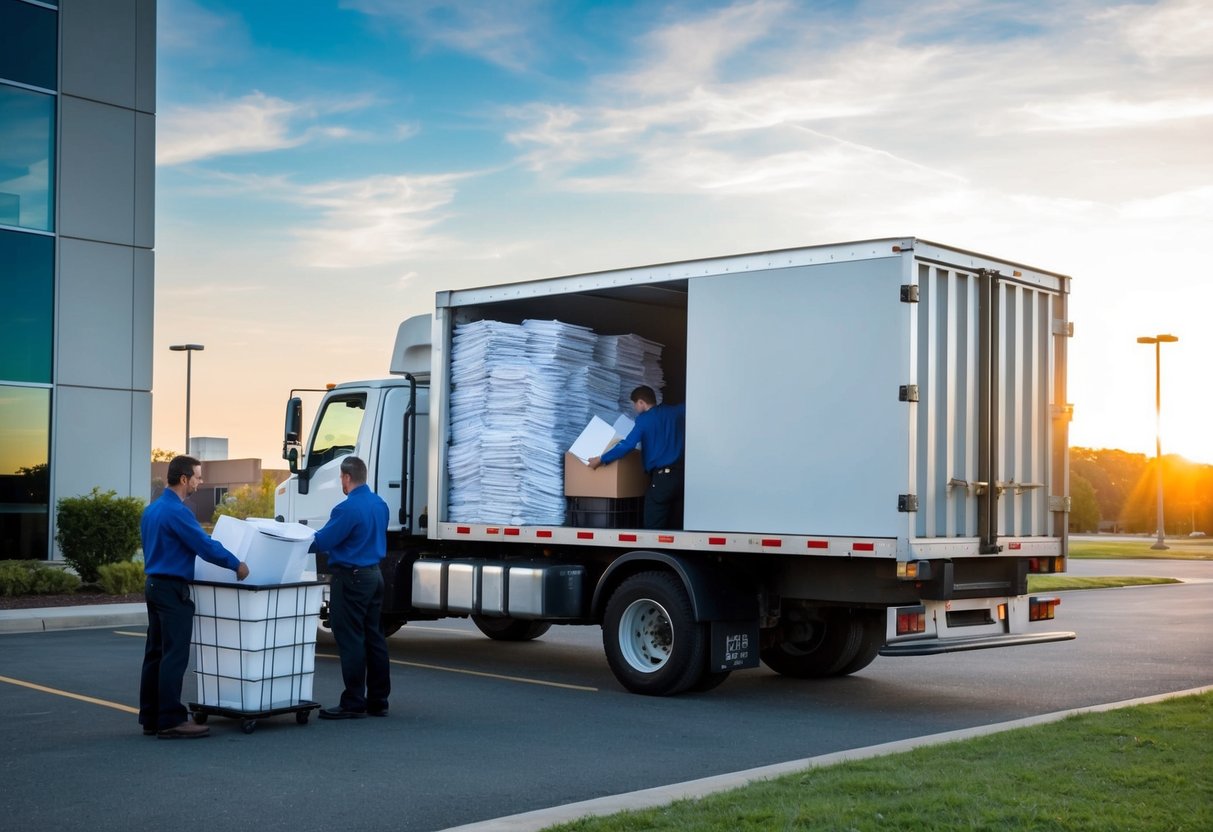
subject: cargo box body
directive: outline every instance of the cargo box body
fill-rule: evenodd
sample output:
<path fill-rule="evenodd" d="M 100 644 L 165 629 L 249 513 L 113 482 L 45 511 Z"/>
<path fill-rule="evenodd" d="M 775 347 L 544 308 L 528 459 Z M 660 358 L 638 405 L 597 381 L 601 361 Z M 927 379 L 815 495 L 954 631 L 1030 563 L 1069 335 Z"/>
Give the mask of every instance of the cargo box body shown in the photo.
<path fill-rule="evenodd" d="M 591 327 L 600 335 L 635 333 L 662 344 L 667 400 L 687 402 L 685 533 L 670 545 L 694 549 L 722 539 L 726 548 L 744 550 L 752 534 L 826 539 L 818 554 L 855 554 L 831 540 L 873 539 L 870 556 L 977 556 L 1007 545 L 1026 554 L 1064 554 L 1067 503 L 1065 370 L 1069 278 L 914 238 L 895 238 L 687 262 L 440 293 L 434 317 L 430 430 L 433 437 L 449 437 L 447 378 L 455 325 L 484 319 L 518 323 L 534 317 Z M 500 539 L 499 530 L 446 523 L 446 441 L 434 441 L 429 462 L 431 539 Z M 557 540 L 576 544 L 577 537 L 554 533 Z"/>

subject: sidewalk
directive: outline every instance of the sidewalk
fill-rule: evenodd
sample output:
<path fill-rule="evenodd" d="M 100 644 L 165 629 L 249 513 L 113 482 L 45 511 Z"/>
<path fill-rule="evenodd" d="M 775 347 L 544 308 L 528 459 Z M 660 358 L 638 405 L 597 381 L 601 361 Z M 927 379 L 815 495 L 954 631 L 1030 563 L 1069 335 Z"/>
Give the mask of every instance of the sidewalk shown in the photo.
<path fill-rule="evenodd" d="M 105 604 L 5 610 L 0 610 L 0 634 L 39 632 L 45 631 L 105 627 L 142 627 L 147 625 L 147 609 L 144 603 L 129 603 L 125 604 Z"/>

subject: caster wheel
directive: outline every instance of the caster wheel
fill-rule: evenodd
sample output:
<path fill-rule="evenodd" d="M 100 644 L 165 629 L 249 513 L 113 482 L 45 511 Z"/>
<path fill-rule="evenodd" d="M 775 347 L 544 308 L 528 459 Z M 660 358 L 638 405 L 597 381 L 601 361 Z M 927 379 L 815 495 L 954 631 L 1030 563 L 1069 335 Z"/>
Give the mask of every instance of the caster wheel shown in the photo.
<path fill-rule="evenodd" d="M 207 723 L 209 715 L 204 713 L 193 713 L 192 718 L 194 723 L 199 725 L 203 725 Z"/>
<path fill-rule="evenodd" d="M 252 719 L 242 721 L 240 726 L 243 733 L 248 734 L 252 734 L 256 728 L 256 720 L 250 720 Z"/>
<path fill-rule="evenodd" d="M 309 712 L 305 710 L 305 711 L 296 712 L 295 718 L 298 725 L 306 725 L 309 720 Z"/>

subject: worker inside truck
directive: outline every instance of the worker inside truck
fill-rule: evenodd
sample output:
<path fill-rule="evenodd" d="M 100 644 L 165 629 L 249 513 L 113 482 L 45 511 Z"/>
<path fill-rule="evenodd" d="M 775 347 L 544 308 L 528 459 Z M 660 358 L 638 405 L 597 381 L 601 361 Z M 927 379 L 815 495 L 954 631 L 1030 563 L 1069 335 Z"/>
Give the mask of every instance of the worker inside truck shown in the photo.
<path fill-rule="evenodd" d="M 630 395 L 637 417 L 634 426 L 626 438 L 598 457 L 591 458 L 588 463 L 591 469 L 614 462 L 641 445 L 643 465 L 650 478 L 650 484 L 645 493 L 643 522 L 645 529 L 682 529 L 684 480 L 683 459 L 685 448 L 685 424 L 686 404 L 658 404 L 654 390 L 650 386 L 642 385 L 634 389 Z"/>

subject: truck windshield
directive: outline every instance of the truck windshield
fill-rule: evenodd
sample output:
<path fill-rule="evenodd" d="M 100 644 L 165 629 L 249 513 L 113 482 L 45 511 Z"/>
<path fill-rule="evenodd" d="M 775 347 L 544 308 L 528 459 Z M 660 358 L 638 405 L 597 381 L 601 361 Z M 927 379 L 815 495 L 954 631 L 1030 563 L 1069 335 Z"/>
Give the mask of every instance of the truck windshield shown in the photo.
<path fill-rule="evenodd" d="M 326 402 L 318 421 L 308 459 L 308 468 L 316 468 L 339 457 L 353 452 L 362 420 L 365 413 L 366 401 L 365 393 L 333 397 Z"/>

